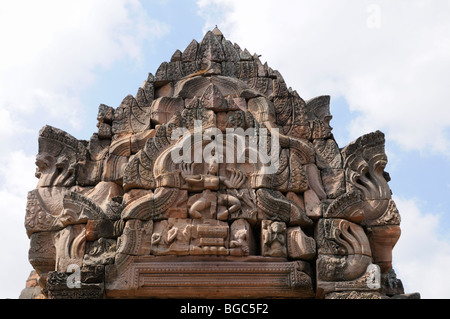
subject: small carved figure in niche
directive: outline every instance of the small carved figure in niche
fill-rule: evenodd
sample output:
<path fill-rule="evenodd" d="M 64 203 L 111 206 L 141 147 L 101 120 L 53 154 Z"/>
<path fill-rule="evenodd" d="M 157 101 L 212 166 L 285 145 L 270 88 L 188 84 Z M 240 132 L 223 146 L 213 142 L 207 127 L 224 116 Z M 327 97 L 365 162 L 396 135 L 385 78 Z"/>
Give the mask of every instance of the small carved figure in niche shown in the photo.
<path fill-rule="evenodd" d="M 247 241 L 247 230 L 243 229 L 241 229 L 234 233 L 233 240 L 230 241 L 230 255 L 232 250 L 233 249 L 238 250 L 238 249 L 242 251 L 243 255 L 248 255 L 249 253 L 249 249 Z"/>
<path fill-rule="evenodd" d="M 246 256 L 251 255 L 255 253 L 254 245 L 254 241 L 250 225 L 247 220 L 241 219 L 237 219 L 239 220 L 234 221 L 230 228 L 231 239 L 230 242 L 230 255 L 235 256 Z"/>
<path fill-rule="evenodd" d="M 287 257 L 286 240 L 286 226 L 284 222 L 278 222 L 274 221 L 264 220 L 262 224 L 263 232 L 262 230 L 263 256 L 280 257 Z"/>

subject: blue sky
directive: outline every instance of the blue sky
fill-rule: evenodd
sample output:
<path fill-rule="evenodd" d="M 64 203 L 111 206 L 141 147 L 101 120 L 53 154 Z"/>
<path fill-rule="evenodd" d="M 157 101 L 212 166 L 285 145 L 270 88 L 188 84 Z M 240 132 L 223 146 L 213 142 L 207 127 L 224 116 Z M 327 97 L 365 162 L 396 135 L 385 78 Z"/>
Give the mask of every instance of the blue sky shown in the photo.
<path fill-rule="evenodd" d="M 38 129 L 47 124 L 60 128 L 80 139 L 88 139 L 96 130 L 96 119 L 99 103 L 117 107 L 126 95 L 135 93 L 150 72 L 154 74 L 161 63 L 169 60 L 176 49 L 182 50 L 194 39 L 200 41 L 205 33 L 217 24 L 227 39 L 254 53 L 262 54 L 261 60 L 280 72 L 287 83 L 305 99 L 325 94 L 330 95 L 333 131 L 340 148 L 361 135 L 378 129 L 386 133 L 386 150 L 389 160 L 387 170 L 392 178 L 390 185 L 402 218 L 402 235 L 394 250 L 394 267 L 407 292 L 420 292 L 423 298 L 449 298 L 450 276 L 446 273 L 450 266 L 450 104 L 450 37 L 450 5 L 449 1 L 383 0 L 254 1 L 244 0 L 152 0 L 43 1 L 19 0 L 2 3 L 0 7 L 0 36 L 3 48 L 0 52 L 0 183 L 0 210 L 3 215 L 4 230 L 0 235 L 1 254 L 0 259 L 0 298 L 17 298 L 31 269 L 27 259 L 28 242 L 23 225 L 27 192 L 36 186 L 34 159 L 37 152 Z"/>

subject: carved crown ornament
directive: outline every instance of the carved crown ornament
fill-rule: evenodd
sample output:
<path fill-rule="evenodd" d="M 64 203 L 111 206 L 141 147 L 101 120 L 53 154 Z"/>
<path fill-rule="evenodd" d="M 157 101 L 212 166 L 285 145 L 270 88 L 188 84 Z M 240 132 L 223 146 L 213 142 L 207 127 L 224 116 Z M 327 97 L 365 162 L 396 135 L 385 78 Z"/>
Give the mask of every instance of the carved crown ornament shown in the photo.
<path fill-rule="evenodd" d="M 389 175 L 384 171 L 387 161 L 384 146 L 384 135 L 379 131 L 365 135 L 343 148 L 339 148 L 332 134 L 329 95 L 306 100 L 287 86 L 280 73 L 259 60 L 259 56 L 230 42 L 217 28 L 206 33 L 201 42 L 194 40 L 182 51 L 178 50 L 152 74 L 134 96 L 128 95 L 116 108 L 101 104 L 97 115 L 98 128 L 89 141 L 82 141 L 57 128 L 46 126 L 39 133 L 39 152 L 36 158 L 37 187 L 28 194 L 25 221 L 26 232 L 30 240 L 29 261 L 39 276 L 42 298 L 385 298 L 405 294 L 392 268 L 392 250 L 400 236 L 400 217 L 388 187 Z"/>

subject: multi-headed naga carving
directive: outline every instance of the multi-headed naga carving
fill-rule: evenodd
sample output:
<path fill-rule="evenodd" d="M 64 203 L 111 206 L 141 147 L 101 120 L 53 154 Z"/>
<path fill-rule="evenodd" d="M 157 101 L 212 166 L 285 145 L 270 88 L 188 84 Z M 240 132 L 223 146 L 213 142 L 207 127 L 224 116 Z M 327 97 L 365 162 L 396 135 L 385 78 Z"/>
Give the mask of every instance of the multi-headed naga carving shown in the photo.
<path fill-rule="evenodd" d="M 128 95 L 117 108 L 100 104 L 98 115 L 98 130 L 89 141 L 80 141 L 61 130 L 46 126 L 40 132 L 36 175 L 39 179 L 37 188 L 29 193 L 25 225 L 30 241 L 30 262 L 39 274 L 43 293 L 47 297 L 225 297 L 304 298 L 340 296 L 382 298 L 384 277 L 392 273 L 392 249 L 398 239 L 400 219 L 388 185 L 383 133 L 377 132 L 366 135 L 340 150 L 332 134 L 329 96 L 320 96 L 306 101 L 295 91 L 288 88 L 280 73 L 261 63 L 258 55 L 254 55 L 225 39 L 217 28 L 207 33 L 200 43 L 193 40 L 183 52 L 177 50 L 168 62 L 163 62 L 154 75 L 150 74 L 135 96 Z M 77 291 L 61 284 L 75 266 L 81 270 L 81 284 Z"/>

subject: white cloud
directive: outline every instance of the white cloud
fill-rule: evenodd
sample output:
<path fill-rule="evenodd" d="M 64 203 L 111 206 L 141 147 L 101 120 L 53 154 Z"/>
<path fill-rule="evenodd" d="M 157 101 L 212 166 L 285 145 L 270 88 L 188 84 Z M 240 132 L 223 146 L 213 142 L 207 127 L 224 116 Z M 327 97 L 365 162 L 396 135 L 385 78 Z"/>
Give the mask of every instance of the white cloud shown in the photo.
<path fill-rule="evenodd" d="M 4 227 L 0 235 L 0 283 L 0 298 L 18 298 L 31 269 L 27 259 L 29 241 L 25 232 L 24 223 L 27 192 L 36 187 L 34 159 L 37 151 L 37 137 L 39 129 L 46 124 L 51 124 L 67 131 L 80 131 L 83 127 L 86 108 L 82 100 L 82 94 L 96 82 L 98 72 L 110 68 L 117 62 L 126 59 L 139 64 L 143 58 L 142 48 L 145 44 L 168 33 L 169 28 L 165 23 L 149 17 L 138 0 L 84 0 L 70 1 L 48 0 L 3 1 L 0 10 L 0 37 L 2 44 L 0 55 L 0 207 Z"/>
<path fill-rule="evenodd" d="M 4 49 L 0 51 L 0 108 L 27 116 L 45 113 L 47 118 L 57 119 L 66 121 L 75 129 L 80 129 L 83 124 L 82 118 L 84 106 L 80 99 L 80 94 L 96 80 L 96 73 L 99 69 L 107 68 L 120 59 L 127 58 L 138 60 L 142 58 L 142 44 L 167 33 L 168 28 L 165 24 L 150 18 L 137 0 L 99 1 L 82 0 L 78 1 L 47 1 L 19 0 L 3 3 L 0 12 L 0 34 Z"/>
<path fill-rule="evenodd" d="M 450 79 L 448 75 L 450 71 L 450 39 L 447 34 L 450 27 L 450 3 L 446 1 L 415 0 L 411 1 L 390 1 L 386 0 L 368 1 L 353 0 L 343 1 L 324 0 L 316 1 L 276 1 L 262 0 L 257 2 L 236 0 L 199 0 L 200 13 L 208 20 L 205 29 L 210 29 L 217 23 L 226 38 L 248 48 L 251 53 L 263 54 L 262 61 L 266 60 L 272 68 L 279 70 L 288 84 L 306 99 L 327 93 L 333 97 L 342 96 L 348 101 L 351 111 L 359 111 L 360 116 L 351 123 L 349 130 L 352 139 L 379 128 L 405 149 L 450 153 L 448 130 L 450 126 L 450 108 L 448 104 L 450 99 Z M 379 10 L 379 28 L 372 28 L 373 8 L 373 3 Z"/>
<path fill-rule="evenodd" d="M 393 266 L 396 271 L 397 277 L 403 281 L 406 292 L 420 292 L 422 299 L 450 299 L 450 294 L 448 287 L 450 284 L 450 275 L 448 271 L 450 268 L 450 243 L 443 238 L 439 225 L 442 219 L 442 216 L 423 211 L 416 199 L 408 199 L 394 198 L 401 215 L 402 220 L 401 222 L 402 234 L 399 241 L 393 251 Z"/>
<path fill-rule="evenodd" d="M 27 237 L 24 225 L 27 193 L 31 190 L 36 187 L 37 180 L 34 176 L 34 156 L 28 156 L 22 151 L 18 151 L 2 155 L 0 159 L 2 163 L 0 167 L 0 211 L 2 214 L 2 221 L 3 227 L 0 233 L 0 242 L 2 254 L 0 254 L 0 283 L 0 298 L 18 298 L 22 289 L 25 288 L 25 282 L 32 268 L 28 261 L 28 255 L 29 241 Z M 8 154 L 8 160 L 4 159 Z"/>

